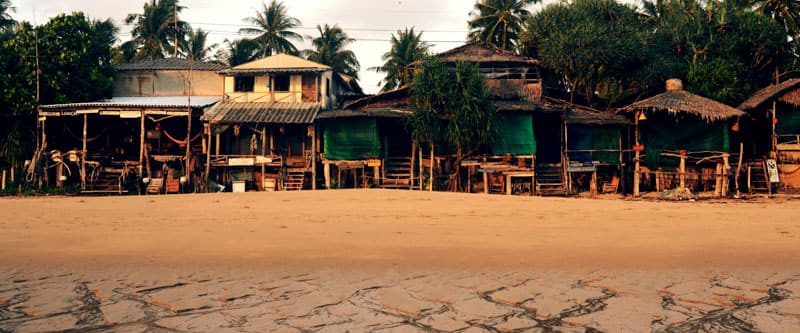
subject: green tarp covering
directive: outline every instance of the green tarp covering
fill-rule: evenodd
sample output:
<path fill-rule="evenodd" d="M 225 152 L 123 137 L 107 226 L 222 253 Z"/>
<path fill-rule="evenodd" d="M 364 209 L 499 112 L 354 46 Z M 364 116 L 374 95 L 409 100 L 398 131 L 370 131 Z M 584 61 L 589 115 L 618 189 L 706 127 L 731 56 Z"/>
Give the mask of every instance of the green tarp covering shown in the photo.
<path fill-rule="evenodd" d="M 668 118 L 661 120 L 651 119 L 640 123 L 640 142 L 645 145 L 645 165 L 651 168 L 676 166 L 680 163 L 678 158 L 660 156 L 663 151 L 676 151 L 685 150 L 689 152 L 712 151 L 729 152 L 730 144 L 727 122 L 723 121 L 711 123 L 701 120 L 682 120 L 677 122 L 673 119 Z"/>
<path fill-rule="evenodd" d="M 787 108 L 783 109 L 779 109 L 777 114 L 778 121 L 776 125 L 776 133 L 780 135 L 781 134 L 800 134 L 800 110 L 796 110 L 795 108 Z"/>
<path fill-rule="evenodd" d="M 492 148 L 492 153 L 497 154 L 530 155 L 536 154 L 536 143 L 534 134 L 532 113 L 499 113 L 496 117 L 498 134 Z"/>
<path fill-rule="evenodd" d="M 381 146 L 376 119 L 372 118 L 348 118 L 329 121 L 324 123 L 324 153 L 326 158 L 332 160 L 360 160 L 368 158 L 378 158 L 381 154 Z"/>
<path fill-rule="evenodd" d="M 567 138 L 568 142 L 568 150 L 572 151 L 577 150 L 617 150 L 617 152 L 572 152 L 568 155 L 571 161 L 577 161 L 586 163 L 591 162 L 598 161 L 602 163 L 619 164 L 620 135 L 621 129 L 617 126 L 581 125 L 569 125 Z"/>

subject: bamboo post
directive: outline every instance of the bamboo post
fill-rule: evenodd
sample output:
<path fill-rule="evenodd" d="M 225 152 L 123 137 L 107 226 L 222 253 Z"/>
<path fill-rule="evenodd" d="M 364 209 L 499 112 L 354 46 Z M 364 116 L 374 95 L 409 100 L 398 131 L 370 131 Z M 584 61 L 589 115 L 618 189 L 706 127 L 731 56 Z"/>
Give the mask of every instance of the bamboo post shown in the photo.
<path fill-rule="evenodd" d="M 81 189 L 84 190 L 86 189 L 86 167 L 87 145 L 87 135 L 88 119 L 88 115 L 84 113 L 83 121 L 82 144 L 82 148 L 81 171 Z"/>
<path fill-rule="evenodd" d="M 145 129 L 145 119 L 144 110 L 142 110 L 140 114 L 140 149 L 139 156 L 138 173 L 140 178 L 144 178 L 144 171 L 143 173 L 144 165 L 144 161 L 145 139 L 146 134 Z M 141 195 L 141 188 L 140 193 Z"/>
<path fill-rule="evenodd" d="M 679 172 L 679 185 L 680 189 L 684 189 L 685 188 L 686 172 L 686 167 L 685 169 L 686 163 L 686 157 L 685 155 L 681 155 L 680 159 Z"/>
<path fill-rule="evenodd" d="M 411 150 L 411 154 L 410 156 L 411 160 L 410 169 L 410 180 L 409 189 L 413 191 L 415 178 L 414 176 L 414 172 L 416 161 L 416 142 L 412 140 Z"/>
<path fill-rule="evenodd" d="M 10 182 L 13 183 L 15 182 L 15 165 L 12 165 L 11 169 L 10 167 Z"/>
<path fill-rule="evenodd" d="M 722 177 L 722 172 L 723 166 L 719 163 L 717 163 L 715 170 L 715 196 L 721 197 L 723 192 L 722 190 L 723 184 Z"/>
<path fill-rule="evenodd" d="M 739 179 L 741 171 L 743 160 L 743 144 L 744 143 L 740 142 L 740 146 L 738 162 L 736 173 L 734 179 L 735 177 L 735 183 L 736 195 L 738 196 L 740 193 L 740 188 Z"/>
<path fill-rule="evenodd" d="M 2 172 L 2 188 L 0 190 L 5 191 L 6 187 L 6 171 L 5 168 Z"/>
<path fill-rule="evenodd" d="M 312 150 L 311 154 L 312 190 L 316 190 L 317 184 L 317 156 L 319 147 L 318 147 L 316 138 L 317 136 L 317 128 L 316 124 L 313 125 L 312 140 L 312 145 L 311 150 Z"/>
<path fill-rule="evenodd" d="M 723 156 L 722 177 L 723 175 L 722 184 L 722 197 L 727 197 L 728 193 L 728 187 L 729 179 L 728 175 L 730 167 L 729 166 L 729 157 L 727 154 Z"/>
<path fill-rule="evenodd" d="M 423 160 L 423 149 L 421 144 L 418 144 L 419 167 L 419 189 L 420 191 L 424 190 L 423 185 L 423 175 L 424 171 Z"/>
<path fill-rule="evenodd" d="M 747 170 L 747 183 L 748 191 L 751 195 L 752 193 L 751 174 L 752 170 L 752 166 L 748 165 Z"/>
<path fill-rule="evenodd" d="M 435 155 L 434 144 L 435 143 L 431 142 L 431 149 L 430 154 L 431 158 L 430 165 L 430 172 L 429 191 L 433 192 L 434 185 L 433 187 L 434 180 L 434 171 Z"/>
<path fill-rule="evenodd" d="M 640 160 L 639 141 L 639 112 L 634 113 L 634 141 L 636 148 L 634 153 L 634 157 L 633 194 L 634 197 L 640 197 L 640 185 L 641 181 L 640 168 Z"/>
<path fill-rule="evenodd" d="M 325 187 L 326 189 L 330 189 L 331 187 L 331 181 L 330 168 L 330 164 L 325 162 L 323 162 L 324 173 L 325 183 Z"/>
<path fill-rule="evenodd" d="M 212 148 L 213 134 L 213 126 L 209 120 L 208 133 L 208 144 L 206 148 L 206 165 L 205 176 L 206 192 L 209 192 L 210 177 L 211 157 L 212 151 L 211 146 Z"/>

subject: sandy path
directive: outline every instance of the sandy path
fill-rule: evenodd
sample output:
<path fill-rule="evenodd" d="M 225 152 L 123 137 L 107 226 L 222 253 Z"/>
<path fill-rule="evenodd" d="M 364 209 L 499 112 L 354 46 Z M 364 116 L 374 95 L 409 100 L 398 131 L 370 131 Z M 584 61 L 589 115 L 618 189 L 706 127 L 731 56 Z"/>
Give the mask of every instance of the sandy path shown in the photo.
<path fill-rule="evenodd" d="M 448 331 L 475 332 L 548 330 L 586 332 L 648 331 L 687 332 L 703 327 L 726 331 L 795 331 L 800 325 L 800 202 L 667 203 L 511 197 L 378 190 L 95 198 L 3 199 L 0 209 L 0 332 L 9 331 L 224 331 Z"/>

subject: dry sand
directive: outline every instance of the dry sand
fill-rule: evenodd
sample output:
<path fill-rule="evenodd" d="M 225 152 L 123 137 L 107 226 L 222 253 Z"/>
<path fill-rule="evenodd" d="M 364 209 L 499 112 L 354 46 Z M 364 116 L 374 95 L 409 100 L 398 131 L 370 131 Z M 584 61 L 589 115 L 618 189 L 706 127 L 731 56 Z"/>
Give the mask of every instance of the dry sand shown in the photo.
<path fill-rule="evenodd" d="M 0 199 L 0 331 L 115 332 L 175 331 L 234 332 L 451 332 L 553 331 L 576 332 L 724 332 L 729 331 L 800 332 L 800 201 L 684 203 L 516 197 L 378 190 L 333 191 L 93 198 L 82 197 L 15 199 Z"/>

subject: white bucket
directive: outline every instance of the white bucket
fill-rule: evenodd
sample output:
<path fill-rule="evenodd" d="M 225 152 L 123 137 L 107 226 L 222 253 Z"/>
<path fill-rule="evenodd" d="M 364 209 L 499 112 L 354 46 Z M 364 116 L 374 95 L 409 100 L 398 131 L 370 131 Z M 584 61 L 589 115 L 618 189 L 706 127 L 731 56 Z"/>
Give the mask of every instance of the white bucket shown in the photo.
<path fill-rule="evenodd" d="M 240 193 L 245 192 L 246 187 L 245 186 L 245 181 L 233 181 L 232 184 L 232 192 L 235 192 Z"/>

